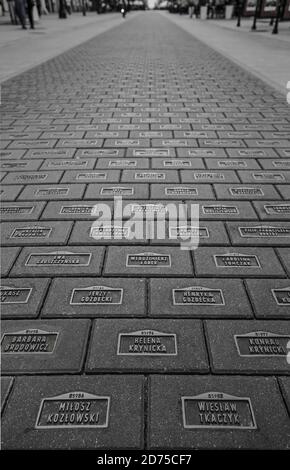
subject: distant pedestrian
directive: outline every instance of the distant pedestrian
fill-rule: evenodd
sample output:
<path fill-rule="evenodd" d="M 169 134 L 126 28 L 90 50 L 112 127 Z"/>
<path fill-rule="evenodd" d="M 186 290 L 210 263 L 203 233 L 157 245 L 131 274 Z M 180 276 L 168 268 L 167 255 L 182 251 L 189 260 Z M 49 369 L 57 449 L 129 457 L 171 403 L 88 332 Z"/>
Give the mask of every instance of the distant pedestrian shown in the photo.
<path fill-rule="evenodd" d="M 19 20 L 22 27 L 22 29 L 27 29 L 26 26 L 26 17 L 25 0 L 15 0 L 14 4 L 15 6 L 15 14 L 16 16 Z"/>
<path fill-rule="evenodd" d="M 30 25 L 30 29 L 34 29 L 34 22 L 33 15 L 34 1 L 32 0 L 26 0 L 27 6 L 27 11 Z"/>

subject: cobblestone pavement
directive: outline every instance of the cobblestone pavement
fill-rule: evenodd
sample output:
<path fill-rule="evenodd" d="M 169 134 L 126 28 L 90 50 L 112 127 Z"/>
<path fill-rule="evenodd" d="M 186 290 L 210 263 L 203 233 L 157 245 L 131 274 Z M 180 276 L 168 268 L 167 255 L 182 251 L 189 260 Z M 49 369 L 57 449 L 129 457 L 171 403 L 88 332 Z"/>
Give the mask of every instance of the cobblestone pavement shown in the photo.
<path fill-rule="evenodd" d="M 160 15 L 147 12 L 4 84 L 3 91 L 3 129 L 1 171 L 3 281 L 1 289 L 2 309 L 2 437 L 4 449 L 55 449 L 62 448 L 113 449 L 248 448 L 285 449 L 290 447 L 290 383 L 287 344 L 290 339 L 290 200 L 290 113 L 284 97 L 192 37 Z M 126 240 L 122 231 L 119 240 L 99 239 L 92 230 L 93 206 L 101 201 L 113 206 L 113 195 L 122 195 L 129 205 L 127 217 L 141 204 L 141 212 L 161 212 L 168 202 L 200 204 L 200 246 L 195 251 L 181 250 L 173 228 L 165 228 L 165 239 Z"/>

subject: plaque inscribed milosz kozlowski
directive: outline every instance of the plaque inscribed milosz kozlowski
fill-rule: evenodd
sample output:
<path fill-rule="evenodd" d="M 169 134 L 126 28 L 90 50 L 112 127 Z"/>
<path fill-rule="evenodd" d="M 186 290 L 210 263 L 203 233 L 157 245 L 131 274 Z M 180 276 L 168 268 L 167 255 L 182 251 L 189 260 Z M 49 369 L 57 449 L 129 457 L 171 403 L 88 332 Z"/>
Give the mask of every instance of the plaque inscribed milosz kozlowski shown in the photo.
<path fill-rule="evenodd" d="M 183 427 L 186 429 L 200 429 L 204 428 L 217 429 L 257 429 L 256 422 L 250 398 L 233 396 L 225 393 L 217 392 L 211 392 L 193 396 L 181 396 L 182 406 Z"/>
<path fill-rule="evenodd" d="M 119 333 L 118 338 L 117 355 L 148 356 L 177 356 L 177 343 L 176 334 L 170 333 L 166 333 L 153 330 L 141 330 L 127 333 Z"/>
<path fill-rule="evenodd" d="M 41 402 L 35 425 L 35 429 L 66 428 L 107 428 L 109 424 L 110 396 L 98 396 L 86 392 L 76 391 L 52 397 L 44 398 Z"/>
<path fill-rule="evenodd" d="M 167 254 L 163 254 L 148 252 L 143 252 L 145 253 L 129 254 L 127 256 L 126 263 L 126 267 L 138 267 L 142 266 L 159 267 L 171 267 L 171 256 Z"/>
<path fill-rule="evenodd" d="M 239 335 L 234 335 L 235 342 L 239 355 L 244 357 L 263 356 L 287 356 L 288 349 L 287 345 L 290 340 L 290 335 L 284 335 L 262 331 L 257 331 Z"/>
<path fill-rule="evenodd" d="M 45 354 L 49 353 L 53 353 L 59 333 L 57 332 L 50 332 L 37 329 L 29 329 L 20 331 L 12 332 L 3 334 L 1 341 L 1 354 L 28 354 L 35 353 L 39 354 L 41 353 Z"/>

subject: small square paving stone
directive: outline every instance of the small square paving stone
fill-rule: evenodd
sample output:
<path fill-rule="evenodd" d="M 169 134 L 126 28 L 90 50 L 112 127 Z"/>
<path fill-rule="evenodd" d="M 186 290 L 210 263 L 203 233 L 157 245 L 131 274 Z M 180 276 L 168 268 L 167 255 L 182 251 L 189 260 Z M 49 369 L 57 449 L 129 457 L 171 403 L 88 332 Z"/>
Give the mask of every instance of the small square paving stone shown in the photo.
<path fill-rule="evenodd" d="M 101 184 L 92 184 L 94 183 L 88 185 L 85 195 L 84 199 L 88 200 L 89 199 L 114 199 L 115 196 L 121 196 L 125 199 L 147 199 L 149 196 L 149 184 L 125 184 L 127 183 L 119 184 L 111 184 L 107 183 Z"/>
<path fill-rule="evenodd" d="M 237 149 L 229 148 L 231 149 L 227 149 L 227 152 L 231 158 L 273 158 L 278 157 L 276 153 L 273 149 L 267 148 L 262 149 L 254 148 L 241 149 Z"/>
<path fill-rule="evenodd" d="M 281 195 L 283 199 L 288 200 L 290 200 L 290 185 L 276 185 L 276 189 L 278 190 Z"/>
<path fill-rule="evenodd" d="M 102 171 L 98 170 L 80 171 L 73 170 L 75 171 L 65 171 L 65 172 L 62 178 L 61 183 L 82 183 L 103 182 L 107 182 L 111 183 L 120 181 L 120 170 L 114 170 Z"/>
<path fill-rule="evenodd" d="M 246 201 L 215 201 L 210 200 L 206 201 L 198 201 L 199 207 L 199 216 L 200 220 L 249 220 L 258 218 L 250 202 Z M 197 202 L 194 201 L 185 201 L 189 204 L 193 204 Z"/>
<path fill-rule="evenodd" d="M 290 180 L 290 172 L 281 170 L 263 171 L 252 171 L 247 170 L 243 171 L 238 171 L 239 179 L 244 183 L 258 183 L 262 184 L 267 183 L 276 184 L 280 183 L 281 184 L 289 184 Z"/>
<path fill-rule="evenodd" d="M 88 358 L 86 368 L 87 373 L 116 372 L 133 372 L 138 373 L 167 372 L 196 372 L 200 373 L 208 371 L 207 357 L 201 321 L 195 320 L 164 320 L 142 319 L 123 319 L 119 320 L 99 319 L 94 322 Z"/>
<path fill-rule="evenodd" d="M 72 158 L 76 152 L 75 148 L 65 149 L 58 148 L 48 149 L 39 148 L 41 149 L 34 149 L 34 148 L 27 151 L 24 157 L 26 159 L 50 159 L 55 158 L 53 159 L 60 158 L 60 159 L 67 158 Z"/>
<path fill-rule="evenodd" d="M 13 265 L 21 249 L 22 248 L 16 247 L 2 247 L 1 250 L 1 276 L 3 277 L 7 276 Z"/>
<path fill-rule="evenodd" d="M 12 149 L 29 149 L 33 148 L 38 149 L 38 148 L 43 149 L 43 148 L 47 149 L 48 148 L 50 149 L 54 147 L 57 141 L 58 140 L 42 140 L 38 139 L 40 140 L 14 140 L 14 141 L 10 143 L 9 148 Z"/>
<path fill-rule="evenodd" d="M 84 244 L 93 245 L 98 244 L 103 245 L 120 244 L 124 245 L 139 244 L 149 244 L 149 238 L 151 234 L 146 221 L 142 222 L 142 230 L 140 230 L 141 221 L 137 228 L 135 222 L 133 224 L 133 229 L 131 229 L 131 225 L 128 221 L 128 226 L 122 224 L 120 220 L 119 224 L 112 220 L 104 221 L 103 218 L 98 221 L 83 221 L 75 223 L 69 242 L 69 245 L 86 245 Z"/>
<path fill-rule="evenodd" d="M 10 246 L 15 245 L 19 246 L 32 244 L 39 245 L 45 245 L 66 244 L 72 228 L 73 223 L 68 221 L 64 222 L 56 221 L 58 222 L 25 222 L 21 221 L 19 222 L 6 222 L 1 224 L 1 242 L 3 246 Z"/>
<path fill-rule="evenodd" d="M 13 377 L 9 377 L 5 376 L 7 377 L 1 377 L 1 414 L 7 402 L 7 401 L 12 388 L 14 378 Z"/>
<path fill-rule="evenodd" d="M 276 251 L 279 257 L 281 262 L 289 276 L 290 276 L 290 248 L 276 248 Z"/>
<path fill-rule="evenodd" d="M 104 270 L 106 276 L 112 275 L 113 276 L 121 275 L 126 276 L 152 277 L 157 276 L 166 276 L 170 277 L 178 275 L 189 276 L 193 276 L 193 269 L 189 253 L 186 251 L 182 251 L 178 248 L 160 247 L 131 246 L 125 247 L 109 247 Z"/>
<path fill-rule="evenodd" d="M 5 412 L 2 422 L 2 449 L 9 449 L 139 449 L 143 447 L 143 377 L 103 375 L 97 378 L 85 376 L 35 377 L 20 377 L 16 379 L 14 390 Z M 76 422 L 76 412 L 83 406 L 89 412 L 82 414 L 82 423 Z M 64 415 L 61 419 L 59 411 L 64 409 Z M 11 433 L 11 429 L 17 429 L 17 434 Z"/>
<path fill-rule="evenodd" d="M 117 317 L 145 316 L 145 282 L 141 279 L 136 279 L 82 278 L 62 279 L 55 279 L 52 284 L 44 306 L 42 312 L 42 317 L 63 317 L 83 318 L 104 316 Z"/>
<path fill-rule="evenodd" d="M 34 203 L 26 202 L 10 202 L 2 203 L 0 207 L 0 213 L 2 222 L 3 221 L 33 220 L 37 220 L 42 212 L 45 206 L 45 202 L 32 202 Z"/>
<path fill-rule="evenodd" d="M 158 219 L 156 222 L 151 221 L 150 232 L 151 244 L 164 245 L 174 245 L 191 244 L 196 246 L 211 245 L 224 245 L 229 244 L 228 236 L 224 225 L 222 222 L 210 221 L 211 222 L 205 221 L 197 223 L 195 221 L 191 222 L 183 221 L 174 222 L 169 220 L 169 222 L 165 227 L 165 237 L 162 230 L 161 232 Z M 159 238 L 161 233 L 162 238 Z"/>
<path fill-rule="evenodd" d="M 161 184 L 155 184 L 151 186 L 151 197 L 154 199 L 190 199 L 194 200 L 205 199 L 214 199 L 214 194 L 211 185 L 207 184 L 185 184 L 178 185 L 176 184 L 169 185 Z"/>
<path fill-rule="evenodd" d="M 225 171 L 199 170 L 191 171 L 185 170 L 180 171 L 182 184 L 183 183 L 228 183 L 232 182 L 233 183 L 239 182 L 239 179 L 234 171 Z"/>
<path fill-rule="evenodd" d="M 94 168 L 96 162 L 95 158 L 82 159 L 78 158 L 74 158 L 70 159 L 46 159 L 42 165 L 40 170 L 89 170 Z"/>
<path fill-rule="evenodd" d="M 22 252 L 14 266 L 11 274 L 15 277 L 20 276 L 25 276 L 32 277 L 39 276 L 43 277 L 56 276 L 73 276 L 82 275 L 87 276 L 92 275 L 100 275 L 104 252 L 104 248 L 91 246 L 81 247 L 67 247 L 59 246 L 57 247 L 27 247 L 23 248 Z"/>
<path fill-rule="evenodd" d="M 275 171 L 282 170 L 289 170 L 290 168 L 290 159 L 283 159 L 282 158 L 273 160 L 267 159 L 259 159 L 258 161 L 262 168 L 266 170 L 277 170 Z"/>
<path fill-rule="evenodd" d="M 194 264 L 197 276 L 238 277 L 285 277 L 284 271 L 273 249 L 272 248 L 248 247 L 243 246 L 235 247 L 200 247 L 193 252 Z"/>
<path fill-rule="evenodd" d="M 120 158 L 124 157 L 125 153 L 125 149 L 105 148 L 107 149 L 101 148 L 99 149 L 78 149 L 76 153 L 76 158 L 94 158 L 98 157 L 107 158 Z"/>
<path fill-rule="evenodd" d="M 126 157 L 135 158 L 137 157 L 140 158 L 162 157 L 167 158 L 175 157 L 176 156 L 175 149 L 173 148 L 165 148 L 161 147 L 155 148 L 149 148 L 149 145 L 148 148 L 140 148 L 136 149 L 132 148 L 128 148 L 126 152 Z"/>
<path fill-rule="evenodd" d="M 179 148 L 178 147 L 177 152 L 178 157 L 185 158 L 183 157 L 200 158 L 226 158 L 227 156 L 224 149 L 220 148 L 195 148 L 193 149 Z"/>
<path fill-rule="evenodd" d="M 251 200 L 277 199 L 281 199 L 277 191 L 273 185 L 265 184 L 260 185 L 254 184 L 214 184 L 214 189 L 218 199 L 239 200 Z"/>
<path fill-rule="evenodd" d="M 21 200 L 48 200 L 59 199 L 68 200 L 81 199 L 85 189 L 86 184 L 68 184 L 48 185 L 42 184 L 44 185 L 27 185 L 22 192 L 18 199 Z"/>
<path fill-rule="evenodd" d="M 282 377 L 278 379 L 282 393 L 284 397 L 289 414 L 290 416 L 290 377 Z"/>
<path fill-rule="evenodd" d="M 153 158 L 151 162 L 152 168 L 155 169 L 163 170 L 168 169 L 193 169 L 191 168 L 198 169 L 204 169 L 205 167 L 202 159 L 200 158 L 185 158 L 183 159 L 179 158 L 173 159 L 175 158 Z"/>
<path fill-rule="evenodd" d="M 250 279 L 245 281 L 247 290 L 255 312 L 255 316 L 258 318 L 262 318 L 266 319 L 271 318 L 290 318 L 290 280 L 274 279 Z"/>
<path fill-rule="evenodd" d="M 8 278 L 1 280 L 0 292 L 1 304 L 1 314 L 2 318 L 34 318 L 38 316 L 41 307 L 49 285 L 49 279 L 38 279 L 26 278 L 16 279 Z"/>
<path fill-rule="evenodd" d="M 109 158 L 98 158 L 98 160 L 95 168 L 98 169 L 112 169 L 110 170 L 117 169 L 148 169 L 149 167 L 149 159 L 145 158 L 123 158 L 119 159 L 115 158 L 107 159 Z"/>
<path fill-rule="evenodd" d="M 3 184 L 7 184 L 11 185 L 16 184 L 36 184 L 38 185 L 42 183 L 50 184 L 57 183 L 61 180 L 62 173 L 61 171 L 39 172 L 41 171 L 35 172 L 30 172 L 24 171 L 26 172 L 13 172 L 7 175 L 3 181 Z"/>
<path fill-rule="evenodd" d="M 150 280 L 150 311 L 149 315 L 153 317 L 172 317 L 181 318 L 185 317 L 196 318 L 253 318 L 251 307 L 241 280 L 227 279 L 162 279 L 160 280 Z"/>
<path fill-rule="evenodd" d="M 101 148 L 103 145 L 104 140 L 102 139 L 61 139 L 57 141 L 56 147 L 59 148 L 77 148 L 75 149 L 82 148 Z"/>
<path fill-rule="evenodd" d="M 240 449 L 285 449 L 290 448 L 289 436 L 290 430 L 290 421 L 275 378 L 269 377 L 187 376 L 150 376 L 150 394 L 148 440 L 149 449 Z"/>
<path fill-rule="evenodd" d="M 290 323 L 286 321 L 265 321 L 259 320 L 255 321 L 239 320 L 232 321 L 226 320 L 210 320 L 205 322 L 206 328 L 206 335 L 208 343 L 211 368 L 214 373 L 247 374 L 276 374 L 290 374 L 290 364 L 288 364 L 286 359 L 288 351 L 287 345 L 290 340 Z"/>
<path fill-rule="evenodd" d="M 275 220 L 290 221 L 290 202 L 284 201 L 280 201 L 253 201 L 254 208 L 255 208 L 261 220 Z"/>
<path fill-rule="evenodd" d="M 257 170 L 261 169 L 256 160 L 246 159 L 228 159 L 230 158 L 222 159 L 212 159 L 206 158 L 205 163 L 208 169 L 231 170 L 254 169 L 258 169 Z"/>
<path fill-rule="evenodd" d="M 2 149 L 1 152 L 1 158 L 6 159 L 19 159 L 25 154 L 26 150 L 18 150 L 6 149 Z"/>
<path fill-rule="evenodd" d="M 24 186 L 20 185 L 1 185 L 0 192 L 0 198 L 1 202 L 4 201 L 15 201 L 15 200 L 20 193 Z"/>
<path fill-rule="evenodd" d="M 177 171 L 171 170 L 155 171 L 157 170 L 140 170 L 136 171 L 132 170 L 124 170 L 122 174 L 121 182 L 129 182 L 133 183 L 140 182 L 145 183 L 143 182 L 154 183 L 179 183 L 179 177 Z"/>
<path fill-rule="evenodd" d="M 59 373 L 75 373 L 80 372 L 84 360 L 90 324 L 90 320 L 75 320 L 71 321 L 65 320 L 8 320 L 2 322 L 1 352 L 2 360 L 2 372 L 8 374 L 23 374 L 36 373 L 40 374 Z"/>
<path fill-rule="evenodd" d="M 100 216 L 102 216 L 104 207 L 102 202 L 96 201 L 85 202 L 81 200 L 77 201 L 52 201 L 48 203 L 42 215 L 41 219 L 44 220 L 78 220 L 85 219 L 94 221 Z M 113 202 L 106 201 L 106 208 L 110 209 L 112 214 L 113 210 Z"/>
<path fill-rule="evenodd" d="M 32 161 L 26 160 L 1 160 L 0 163 L 0 169 L 3 170 L 11 172 L 19 172 L 19 170 L 31 171 L 35 171 L 38 170 L 43 161 L 44 160 L 30 160 Z"/>
<path fill-rule="evenodd" d="M 231 241 L 233 245 L 247 245 L 278 246 L 290 246 L 290 222 L 275 222 L 270 223 L 266 222 L 229 222 L 226 224 Z"/>

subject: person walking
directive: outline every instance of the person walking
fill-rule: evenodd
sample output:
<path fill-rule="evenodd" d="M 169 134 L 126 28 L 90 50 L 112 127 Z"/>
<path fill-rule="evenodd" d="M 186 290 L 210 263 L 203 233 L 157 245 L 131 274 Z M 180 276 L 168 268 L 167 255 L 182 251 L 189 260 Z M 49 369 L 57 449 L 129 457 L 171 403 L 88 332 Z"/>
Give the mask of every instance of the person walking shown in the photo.
<path fill-rule="evenodd" d="M 18 18 L 22 27 L 22 29 L 27 29 L 26 26 L 26 15 L 25 4 L 25 0 L 15 0 L 14 4 L 15 12 L 16 17 Z"/>
<path fill-rule="evenodd" d="M 26 0 L 27 6 L 27 11 L 30 25 L 30 29 L 34 29 L 34 22 L 33 15 L 34 1 L 32 0 Z"/>

